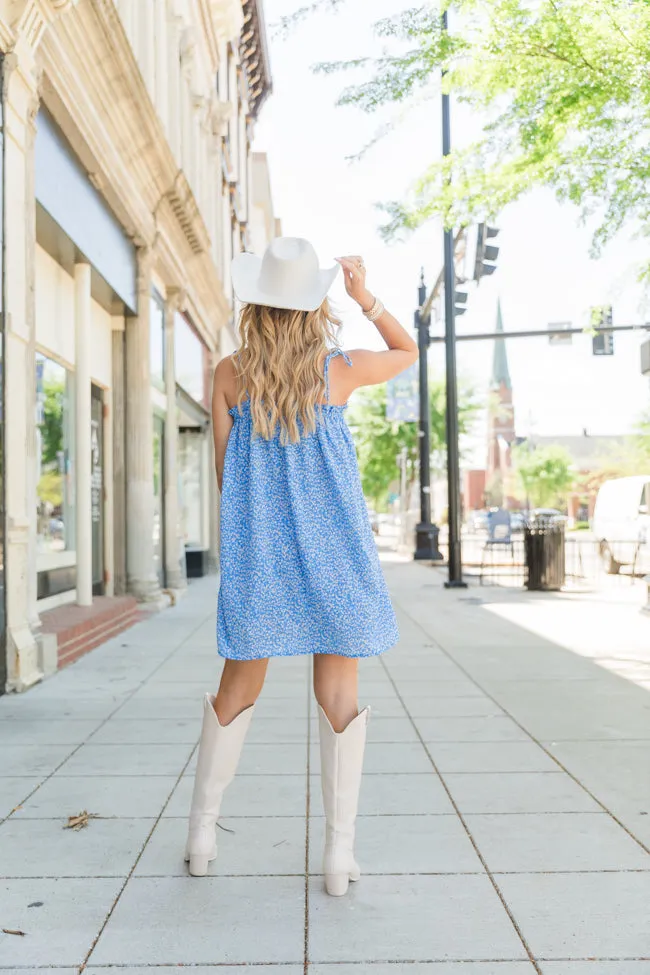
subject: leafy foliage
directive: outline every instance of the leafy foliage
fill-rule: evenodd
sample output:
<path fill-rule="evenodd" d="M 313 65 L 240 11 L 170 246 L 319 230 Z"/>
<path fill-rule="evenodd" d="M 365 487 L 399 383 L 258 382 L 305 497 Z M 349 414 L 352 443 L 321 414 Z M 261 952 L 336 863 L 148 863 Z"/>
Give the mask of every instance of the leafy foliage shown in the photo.
<path fill-rule="evenodd" d="M 50 470 L 44 472 L 41 476 L 38 483 L 38 496 L 39 502 L 51 505 L 52 509 L 58 509 L 63 503 L 63 478 L 58 470 Z"/>
<path fill-rule="evenodd" d="M 339 102 L 373 112 L 386 105 L 407 103 L 439 93 L 441 70 L 445 89 L 476 112 L 476 118 L 484 120 L 477 140 L 428 167 L 407 199 L 386 203 L 386 238 L 416 227 L 436 215 L 450 228 L 493 216 L 536 184 L 551 187 L 559 199 L 574 202 L 585 216 L 598 217 L 592 246 L 595 254 L 626 222 L 633 221 L 650 237 L 650 73 L 647 69 L 650 52 L 650 3 L 646 0 L 498 0 L 454 0 L 449 33 L 442 31 L 439 3 L 424 3 L 375 24 L 375 32 L 387 42 L 382 57 L 319 65 L 319 70 L 330 72 L 348 68 L 364 71 L 364 80 L 343 90 Z M 344 0 L 316 0 L 308 10 L 340 5 Z"/>
<path fill-rule="evenodd" d="M 399 453 L 406 448 L 406 463 L 407 483 L 412 484 L 419 476 L 419 439 L 417 423 L 392 421 L 386 418 L 386 385 L 382 384 L 363 388 L 356 395 L 349 408 L 348 421 L 354 438 L 364 494 L 381 511 L 385 506 L 390 485 L 399 478 Z M 431 380 L 429 386 L 432 467 L 440 472 L 444 469 L 445 435 L 445 385 L 441 380 Z M 470 388 L 466 386 L 459 392 L 459 428 L 461 435 L 467 433 L 480 406 Z"/>
<path fill-rule="evenodd" d="M 513 459 L 516 471 L 526 495 L 535 507 L 549 507 L 557 504 L 564 505 L 567 493 L 573 486 L 575 479 L 571 455 L 562 447 L 558 446 L 539 447 L 531 451 L 525 444 L 513 449 Z"/>
<path fill-rule="evenodd" d="M 59 454 L 63 449 L 63 417 L 65 397 L 65 382 L 60 380 L 46 380 L 43 383 L 44 402 L 43 407 L 43 421 L 40 426 L 42 441 L 42 461 L 45 466 L 57 463 Z"/>
<path fill-rule="evenodd" d="M 636 473 L 644 473 L 650 470 L 650 409 L 639 419 L 632 439 L 633 447 L 638 457 L 639 469 Z"/>

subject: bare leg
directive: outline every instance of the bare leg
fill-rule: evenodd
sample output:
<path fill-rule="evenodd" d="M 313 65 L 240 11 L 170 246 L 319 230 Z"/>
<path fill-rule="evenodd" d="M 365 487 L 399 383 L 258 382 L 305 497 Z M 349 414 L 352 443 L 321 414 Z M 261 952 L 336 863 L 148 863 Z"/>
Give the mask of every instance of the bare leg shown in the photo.
<path fill-rule="evenodd" d="M 185 856 L 192 876 L 206 876 L 209 864 L 217 855 L 215 831 L 224 792 L 234 778 L 244 742 L 253 714 L 253 707 L 263 686 L 268 660 L 225 661 L 217 697 L 205 694 L 203 721 L 198 753 Z"/>
<path fill-rule="evenodd" d="M 214 710 L 222 726 L 228 725 L 240 713 L 255 703 L 262 689 L 268 665 L 268 658 L 243 661 L 226 659 L 223 669 L 219 689 L 214 701 Z"/>
<path fill-rule="evenodd" d="M 335 732 L 342 732 L 358 714 L 358 659 L 331 654 L 315 654 L 313 660 L 314 693 L 317 701 L 327 716 Z"/>

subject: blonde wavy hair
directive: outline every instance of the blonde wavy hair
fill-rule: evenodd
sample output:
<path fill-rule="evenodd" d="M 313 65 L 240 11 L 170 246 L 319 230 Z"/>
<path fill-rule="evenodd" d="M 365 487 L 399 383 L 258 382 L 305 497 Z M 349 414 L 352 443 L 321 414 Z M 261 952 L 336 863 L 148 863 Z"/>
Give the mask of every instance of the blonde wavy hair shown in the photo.
<path fill-rule="evenodd" d="M 280 309 L 252 304 L 243 305 L 239 319 L 241 344 L 233 358 L 238 380 L 238 410 L 247 394 L 250 399 L 250 409 L 254 433 L 267 440 L 272 439 L 280 425 L 280 441 L 283 445 L 300 442 L 301 437 L 314 432 L 321 417 L 320 405 L 325 392 L 324 357 L 331 343 L 335 341 L 341 323 L 326 300 L 313 312 Z"/>

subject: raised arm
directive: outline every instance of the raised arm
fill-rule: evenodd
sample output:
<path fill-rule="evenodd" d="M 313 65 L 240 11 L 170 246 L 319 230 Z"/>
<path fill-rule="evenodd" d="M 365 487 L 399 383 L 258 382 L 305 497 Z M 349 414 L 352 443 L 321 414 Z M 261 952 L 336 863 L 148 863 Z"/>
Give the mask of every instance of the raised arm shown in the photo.
<path fill-rule="evenodd" d="M 392 314 L 384 309 L 373 323 L 388 346 L 387 350 L 375 351 L 364 349 L 357 349 L 348 351 L 353 365 L 348 378 L 354 387 L 377 384 L 387 381 L 402 372 L 418 359 L 418 345 Z M 359 305 L 364 312 L 370 312 L 375 305 L 375 297 L 366 286 L 366 269 L 361 258 L 353 256 L 337 259 L 343 270 L 346 291 Z"/>

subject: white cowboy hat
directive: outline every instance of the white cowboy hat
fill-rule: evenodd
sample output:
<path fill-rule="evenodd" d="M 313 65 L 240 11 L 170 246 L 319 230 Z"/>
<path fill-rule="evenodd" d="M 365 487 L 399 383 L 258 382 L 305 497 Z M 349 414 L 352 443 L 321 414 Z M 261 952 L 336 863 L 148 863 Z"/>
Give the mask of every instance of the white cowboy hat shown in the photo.
<path fill-rule="evenodd" d="M 231 269 L 233 288 L 237 297 L 241 302 L 292 310 L 315 311 L 323 303 L 340 267 L 320 269 L 317 255 L 311 243 L 302 238 L 278 237 L 270 243 L 262 258 L 250 253 L 241 253 L 233 259 Z"/>

